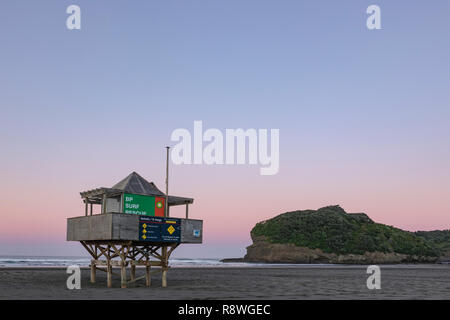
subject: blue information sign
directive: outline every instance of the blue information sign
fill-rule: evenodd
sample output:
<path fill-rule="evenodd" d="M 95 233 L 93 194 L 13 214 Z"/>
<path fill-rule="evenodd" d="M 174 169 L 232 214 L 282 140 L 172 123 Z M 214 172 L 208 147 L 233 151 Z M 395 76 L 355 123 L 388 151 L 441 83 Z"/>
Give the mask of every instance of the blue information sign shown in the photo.
<path fill-rule="evenodd" d="M 169 218 L 157 217 L 141 216 L 139 222 L 139 241 L 160 242 L 181 242 L 181 220 L 177 218 Z"/>

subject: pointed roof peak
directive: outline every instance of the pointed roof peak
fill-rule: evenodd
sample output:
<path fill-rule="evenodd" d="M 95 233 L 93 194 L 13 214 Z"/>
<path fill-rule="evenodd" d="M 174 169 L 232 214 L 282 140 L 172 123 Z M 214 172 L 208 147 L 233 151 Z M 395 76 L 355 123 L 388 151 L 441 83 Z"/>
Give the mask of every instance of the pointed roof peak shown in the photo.
<path fill-rule="evenodd" d="M 125 191 L 125 192 L 138 194 L 153 195 L 163 196 L 165 194 L 158 189 L 154 183 L 148 181 L 138 174 L 138 173 L 134 171 L 111 188 L 113 189 L 117 189 Z"/>
<path fill-rule="evenodd" d="M 80 193 L 81 197 L 84 199 L 88 198 L 90 203 L 102 204 L 104 195 L 111 196 L 117 196 L 122 193 L 126 193 L 156 196 L 166 196 L 162 191 L 158 189 L 154 183 L 148 181 L 138 174 L 138 173 L 134 171 L 112 187 L 108 188 L 103 187 L 81 192 Z M 175 196 L 168 196 L 168 202 L 169 206 L 188 204 L 192 204 L 195 199 Z"/>

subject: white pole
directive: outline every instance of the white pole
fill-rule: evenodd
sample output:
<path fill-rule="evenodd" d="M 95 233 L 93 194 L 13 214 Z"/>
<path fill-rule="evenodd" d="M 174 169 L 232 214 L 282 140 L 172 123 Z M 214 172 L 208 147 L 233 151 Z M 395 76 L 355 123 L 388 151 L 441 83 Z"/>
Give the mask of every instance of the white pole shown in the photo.
<path fill-rule="evenodd" d="M 169 151 L 170 147 L 168 146 L 166 146 L 166 192 L 165 211 L 165 217 L 169 217 L 169 205 L 168 207 L 169 197 L 168 189 L 169 183 Z"/>

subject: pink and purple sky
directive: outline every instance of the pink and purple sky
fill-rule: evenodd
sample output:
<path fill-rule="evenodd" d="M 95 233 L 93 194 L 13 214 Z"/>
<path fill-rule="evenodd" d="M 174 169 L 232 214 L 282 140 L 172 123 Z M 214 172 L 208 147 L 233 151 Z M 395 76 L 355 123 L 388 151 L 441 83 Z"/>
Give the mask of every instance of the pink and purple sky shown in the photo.
<path fill-rule="evenodd" d="M 196 198 L 189 215 L 204 220 L 204 245 L 185 245 L 176 251 L 178 256 L 209 257 L 240 257 L 250 243 L 249 231 L 257 222 L 287 211 L 339 204 L 348 212 L 365 212 L 375 221 L 413 231 L 450 228 L 450 59 L 448 2 L 377 1 L 382 11 L 382 30 L 369 31 L 365 25 L 367 1 L 286 1 L 281 4 L 274 1 L 180 1 L 120 3 L 79 0 L 83 19 L 81 31 L 70 31 L 65 28 L 66 9 L 73 1 L 3 1 L 0 5 L 0 147 L 2 151 L 0 161 L 0 255 L 84 255 L 80 244 L 65 242 L 66 218 L 83 215 L 83 205 L 78 192 L 97 187 L 111 186 L 133 171 L 164 188 L 165 145 L 169 145 L 171 132 L 179 127 L 193 130 L 193 120 L 202 120 L 205 128 L 233 128 L 280 129 L 280 172 L 274 176 L 259 176 L 259 166 L 184 165 L 171 167 L 171 194 Z M 171 210 L 176 215 L 183 216 L 184 210 Z"/>

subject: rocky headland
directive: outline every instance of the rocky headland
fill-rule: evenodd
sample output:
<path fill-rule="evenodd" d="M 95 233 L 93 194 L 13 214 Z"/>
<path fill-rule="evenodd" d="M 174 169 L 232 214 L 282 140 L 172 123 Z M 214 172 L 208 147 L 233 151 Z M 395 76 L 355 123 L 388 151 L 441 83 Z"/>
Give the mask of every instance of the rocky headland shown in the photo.
<path fill-rule="evenodd" d="M 436 263 L 450 260 L 450 230 L 425 231 L 411 232 L 375 222 L 363 213 L 348 213 L 338 206 L 329 206 L 315 210 L 294 211 L 281 214 L 271 219 L 257 223 L 251 231 L 251 236 L 253 244 L 247 247 L 247 253 L 244 258 L 221 260 L 225 262 L 293 263 L 307 263 L 316 264 L 320 263 L 343 264 L 386 264 L 409 263 Z"/>

